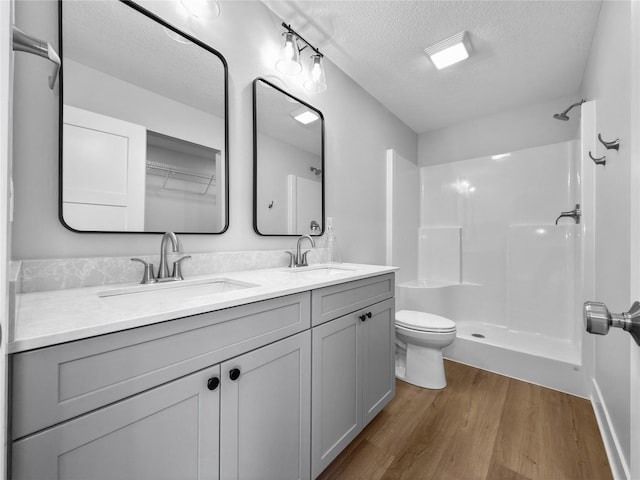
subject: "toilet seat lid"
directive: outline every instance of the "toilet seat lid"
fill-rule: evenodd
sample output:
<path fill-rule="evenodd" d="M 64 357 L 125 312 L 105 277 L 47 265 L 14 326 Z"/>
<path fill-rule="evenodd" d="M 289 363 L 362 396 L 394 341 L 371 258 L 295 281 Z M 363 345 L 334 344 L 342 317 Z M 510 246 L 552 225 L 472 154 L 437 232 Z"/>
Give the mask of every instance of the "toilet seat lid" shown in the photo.
<path fill-rule="evenodd" d="M 450 319 L 433 314 L 424 312 L 408 310 L 403 310 L 396 312 L 395 319 L 396 325 L 415 330 L 430 332 L 448 332 L 455 331 L 456 327 L 455 323 Z"/>

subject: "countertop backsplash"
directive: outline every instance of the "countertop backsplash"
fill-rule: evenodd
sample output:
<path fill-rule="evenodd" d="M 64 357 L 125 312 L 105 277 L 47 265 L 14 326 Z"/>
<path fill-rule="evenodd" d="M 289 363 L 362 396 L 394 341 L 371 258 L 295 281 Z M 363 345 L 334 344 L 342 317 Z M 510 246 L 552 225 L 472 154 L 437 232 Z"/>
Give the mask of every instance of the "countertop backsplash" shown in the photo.
<path fill-rule="evenodd" d="M 12 263 L 16 265 L 15 284 L 15 293 L 27 293 L 133 282 L 140 281 L 143 273 L 143 266 L 138 262 L 132 262 L 130 255 L 121 257 L 100 257 L 53 259 L 24 260 Z M 289 257 L 283 249 L 276 250 L 199 253 L 191 254 L 187 252 L 171 253 L 166 256 L 170 270 L 172 262 L 185 255 L 191 255 L 192 258 L 182 263 L 182 274 L 187 280 L 190 276 L 201 275 L 222 274 L 229 272 L 270 268 L 285 267 L 289 265 Z M 313 248 L 308 256 L 310 266 L 325 261 L 326 248 Z M 136 256 L 153 264 L 156 275 L 159 264 L 159 255 Z"/>

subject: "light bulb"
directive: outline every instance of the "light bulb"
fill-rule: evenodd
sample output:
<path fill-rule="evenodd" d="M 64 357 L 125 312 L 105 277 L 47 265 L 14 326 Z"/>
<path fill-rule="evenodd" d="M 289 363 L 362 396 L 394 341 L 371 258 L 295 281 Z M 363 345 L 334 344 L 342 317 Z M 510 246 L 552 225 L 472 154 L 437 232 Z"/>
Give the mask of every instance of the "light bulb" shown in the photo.
<path fill-rule="evenodd" d="M 286 74 L 293 75 L 300 73 L 302 70 L 302 66 L 299 61 L 299 51 L 295 40 L 293 34 L 287 32 L 285 35 L 285 43 L 282 50 L 280 58 L 276 63 L 276 69 L 281 72 Z"/>
<path fill-rule="evenodd" d="M 319 64 L 319 63 L 314 62 L 311 68 L 311 72 L 310 74 L 312 81 L 313 81 L 317 82 L 320 78 L 322 74 L 322 69 Z"/>
<path fill-rule="evenodd" d="M 291 60 L 294 58 L 294 49 L 293 45 L 291 41 L 287 41 L 285 42 L 284 51 L 284 57 Z"/>
<path fill-rule="evenodd" d="M 327 86 L 324 69 L 322 61 L 322 55 L 318 54 L 312 56 L 312 63 L 310 67 L 308 79 L 303 85 L 309 91 L 313 93 L 319 93 L 324 92 L 327 88 Z"/>

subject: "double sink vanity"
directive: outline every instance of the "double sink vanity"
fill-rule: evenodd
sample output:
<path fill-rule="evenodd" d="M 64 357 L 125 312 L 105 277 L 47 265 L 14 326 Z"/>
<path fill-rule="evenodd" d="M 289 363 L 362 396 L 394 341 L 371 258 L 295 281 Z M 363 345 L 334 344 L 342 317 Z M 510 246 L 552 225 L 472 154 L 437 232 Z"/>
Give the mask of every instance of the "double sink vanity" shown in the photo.
<path fill-rule="evenodd" d="M 251 256 L 244 263 L 250 270 L 182 277 L 182 257 L 167 265 L 166 251 L 168 239 L 177 251 L 175 235 L 164 234 L 157 280 L 149 259 L 138 259 L 144 267 L 143 283 L 115 283 L 110 274 L 132 268 L 128 258 L 115 258 L 104 274 L 73 266 L 51 274 L 61 285 L 78 274 L 103 280 L 58 290 L 29 290 L 16 296 L 14 323 L 10 340 L 10 475 L 13 480 L 74 479 L 234 479 L 279 480 L 316 478 L 394 396 L 394 267 L 348 264 L 311 264 L 300 248 L 301 239 L 325 233 L 324 115 L 318 109 L 260 77 L 253 80 L 253 143 L 254 147 L 253 224 L 257 236 L 301 236 L 290 267 L 264 268 Z M 60 165 L 59 218 L 68 230 L 96 234 L 135 234 L 171 231 L 203 235 L 224 233 L 229 226 L 228 65 L 221 52 L 173 25 L 190 23 L 173 12 L 168 2 L 156 2 L 152 13 L 134 2 L 58 2 L 57 7 L 30 9 L 31 21 L 57 24 L 65 82 L 60 82 Z M 202 268 L 193 257 L 184 269 Z M 313 119 L 302 125 L 299 114 Z"/>
<path fill-rule="evenodd" d="M 11 449 L 12 479 L 93 479 L 296 479 L 315 478 L 394 396 L 394 267 L 348 264 L 326 264 L 300 268 L 273 268 L 194 277 L 178 282 L 97 286 L 19 295 L 14 340 L 10 343 L 12 378 Z"/>

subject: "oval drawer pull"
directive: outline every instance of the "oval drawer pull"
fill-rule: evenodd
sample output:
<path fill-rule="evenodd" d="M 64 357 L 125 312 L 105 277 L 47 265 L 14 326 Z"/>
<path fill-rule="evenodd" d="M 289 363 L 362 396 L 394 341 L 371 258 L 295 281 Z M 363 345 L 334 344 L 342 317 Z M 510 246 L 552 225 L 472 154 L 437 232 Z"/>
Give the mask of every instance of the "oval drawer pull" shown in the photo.
<path fill-rule="evenodd" d="M 236 368 L 232 369 L 231 369 L 229 373 L 229 378 L 234 381 L 238 379 L 240 375 L 241 372 L 240 369 Z"/>

